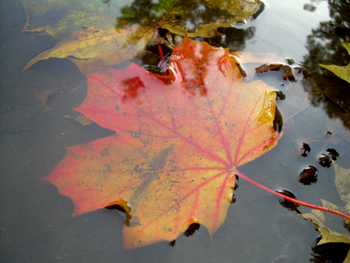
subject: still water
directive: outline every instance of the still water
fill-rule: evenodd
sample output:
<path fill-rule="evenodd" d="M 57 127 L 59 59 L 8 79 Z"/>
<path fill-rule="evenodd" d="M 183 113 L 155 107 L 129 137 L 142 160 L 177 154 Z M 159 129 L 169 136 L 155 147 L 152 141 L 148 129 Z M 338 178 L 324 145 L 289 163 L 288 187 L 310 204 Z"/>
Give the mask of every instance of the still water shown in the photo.
<path fill-rule="evenodd" d="M 24 72 L 23 67 L 37 55 L 55 44 L 47 33 L 35 34 L 21 32 L 26 22 L 26 15 L 20 0 L 2 0 L 0 4 L 1 35 L 0 80 L 0 183 L 1 204 L 0 223 L 0 262 L 265 262 L 343 262 L 349 245 L 338 244 L 324 249 L 322 256 L 317 253 L 321 250 L 315 247 L 320 234 L 313 225 L 295 212 L 282 207 L 276 197 L 242 180 L 238 182 L 238 188 L 234 193 L 236 201 L 231 205 L 224 223 L 211 238 L 203 225 L 192 236 L 178 236 L 174 248 L 167 242 L 161 242 L 131 251 L 123 250 L 123 231 L 125 216 L 121 211 L 102 209 L 71 218 L 74 208 L 71 200 L 59 194 L 56 187 L 42 180 L 65 155 L 66 147 L 108 136 L 114 133 L 93 123 L 84 127 L 70 117 L 78 115 L 74 111 L 84 100 L 87 90 L 86 78 L 72 62 L 66 59 L 52 59 L 40 61 Z M 341 158 L 336 162 L 343 167 L 349 169 L 349 84 L 320 68 L 317 63 L 347 65 L 349 57 L 340 42 L 350 42 L 349 25 L 349 4 L 345 1 L 290 1 L 264 0 L 265 6 L 254 20 L 237 25 L 233 28 L 219 29 L 225 35 L 211 39 L 196 39 L 220 47 L 227 47 L 231 51 L 260 52 L 267 62 L 249 63 L 242 66 L 247 73 L 245 83 L 260 79 L 286 94 L 286 99 L 277 101 L 284 121 L 283 126 L 284 135 L 273 150 L 241 168 L 240 172 L 274 190 L 288 189 L 301 200 L 320 205 L 320 199 L 324 199 L 342 207 L 342 202 L 334 185 L 334 167 L 325 168 L 318 165 L 318 159 L 328 147 L 336 149 Z M 283 79 L 283 71 L 255 74 L 254 68 L 264 63 L 272 63 L 274 56 L 290 59 L 310 73 L 315 81 L 310 83 L 303 81 L 303 74 L 295 72 L 295 83 Z M 316 165 L 318 170 L 318 182 L 307 186 L 298 182 L 299 173 L 309 165 Z M 326 217 L 330 224 L 338 233 L 347 234 L 342 219 L 333 215 Z M 140 65 L 151 70 L 160 72 L 158 61 L 136 60 Z M 303 142 L 309 143 L 312 150 L 307 157 L 300 157 Z M 53 91 L 45 103 L 37 96 L 44 90 Z M 55 16 L 43 17 L 49 22 L 59 16 L 59 9 Z M 302 213 L 308 213 L 310 209 L 298 207 Z M 340 249 L 336 256 L 331 252 Z M 127 1 L 122 1 L 126 6 L 131 4 Z M 117 16 L 121 14 L 119 10 L 115 10 Z M 327 131 L 333 135 L 327 137 Z"/>

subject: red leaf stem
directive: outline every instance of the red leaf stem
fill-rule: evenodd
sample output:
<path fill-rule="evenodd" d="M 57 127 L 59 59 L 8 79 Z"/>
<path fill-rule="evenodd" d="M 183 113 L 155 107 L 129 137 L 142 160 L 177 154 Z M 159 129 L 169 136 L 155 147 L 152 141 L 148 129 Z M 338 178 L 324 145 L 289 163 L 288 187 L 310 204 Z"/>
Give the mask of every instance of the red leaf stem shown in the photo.
<path fill-rule="evenodd" d="M 164 56 L 162 50 L 161 45 L 158 45 L 158 49 L 162 60 L 162 63 L 163 67 L 165 76 L 169 75 L 167 73 L 167 69 L 166 64 L 164 58 Z"/>
<path fill-rule="evenodd" d="M 167 77 L 168 73 L 167 75 L 167 69 L 166 64 L 164 58 L 164 57 L 161 46 L 159 43 L 158 47 L 159 53 L 161 58 L 164 71 L 164 73 Z M 154 34 L 155 36 L 159 36 L 158 31 L 158 30 L 156 27 Z"/>
<path fill-rule="evenodd" d="M 262 189 L 271 193 L 287 200 L 294 203 L 307 207 L 314 209 L 320 210 L 326 212 L 335 214 L 344 218 L 350 220 L 350 216 L 346 214 L 339 211 L 320 206 L 301 201 L 290 197 L 283 194 L 279 193 L 260 184 L 241 173 L 237 170 L 236 171 L 237 175 L 245 180 Z"/>

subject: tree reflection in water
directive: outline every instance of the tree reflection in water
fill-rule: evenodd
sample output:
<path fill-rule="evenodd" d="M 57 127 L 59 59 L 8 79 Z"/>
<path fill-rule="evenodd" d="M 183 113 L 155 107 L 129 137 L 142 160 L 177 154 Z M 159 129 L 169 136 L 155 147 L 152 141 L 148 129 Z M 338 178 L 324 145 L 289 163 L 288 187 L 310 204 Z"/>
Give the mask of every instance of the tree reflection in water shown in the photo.
<path fill-rule="evenodd" d="M 303 66 L 307 69 L 316 82 L 310 87 L 310 82 L 306 81 L 304 87 L 311 95 L 312 102 L 321 96 L 323 96 L 318 103 L 322 101 L 325 109 L 330 118 L 336 117 L 341 119 L 346 127 L 350 128 L 350 84 L 334 75 L 333 73 L 319 66 L 320 63 L 325 64 L 333 64 L 341 66 L 347 65 L 350 61 L 350 57 L 345 48 L 343 47 L 342 42 L 350 42 L 350 5 L 348 0 L 328 0 L 328 4 L 331 20 L 327 21 L 321 22 L 318 28 L 312 30 L 312 34 L 308 36 L 306 47 L 309 51 L 309 54 L 304 56 Z M 315 5 L 314 3 L 304 5 L 304 9 L 310 11 L 314 11 L 317 6 L 317 0 Z"/>

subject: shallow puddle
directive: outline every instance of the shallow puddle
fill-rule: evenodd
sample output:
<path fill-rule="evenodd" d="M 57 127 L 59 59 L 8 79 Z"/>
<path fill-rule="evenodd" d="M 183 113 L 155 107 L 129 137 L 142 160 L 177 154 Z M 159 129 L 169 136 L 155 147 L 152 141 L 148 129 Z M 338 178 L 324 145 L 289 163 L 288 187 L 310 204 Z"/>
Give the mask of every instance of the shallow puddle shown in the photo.
<path fill-rule="evenodd" d="M 347 253 L 348 245 L 340 245 L 331 249 L 316 247 L 316 243 L 320 235 L 315 226 L 296 213 L 281 206 L 278 198 L 254 186 L 240 178 L 225 221 L 211 238 L 203 225 L 190 236 L 182 235 L 173 242 L 164 241 L 133 250 L 123 250 L 123 231 L 125 214 L 117 210 L 102 209 L 72 217 L 74 206 L 71 199 L 59 194 L 56 187 L 43 180 L 65 156 L 67 147 L 110 136 L 114 132 L 79 118 L 75 108 L 80 106 L 87 94 L 86 77 L 72 59 L 52 58 L 38 61 L 23 72 L 23 67 L 40 53 L 53 47 L 59 42 L 46 33 L 21 32 L 27 21 L 23 6 L 19 0 L 5 0 L 0 2 L 0 51 L 0 200 L 1 204 L 0 221 L 0 258 L 2 262 L 250 262 L 342 262 Z M 273 190 L 288 190 L 301 200 L 322 206 L 320 199 L 324 199 L 340 207 L 344 206 L 334 184 L 335 173 L 332 165 L 319 165 L 320 156 L 330 156 L 329 161 L 335 161 L 326 149 L 335 149 L 340 156 L 336 161 L 341 167 L 349 168 L 349 120 L 350 100 L 349 84 L 318 65 L 327 64 L 348 65 L 349 57 L 341 42 L 349 42 L 349 5 L 342 1 L 287 1 L 265 0 L 253 20 L 230 27 L 219 27 L 216 37 L 198 36 L 193 39 L 208 42 L 211 46 L 229 48 L 230 52 L 260 52 L 252 55 L 254 59 L 240 65 L 246 76 L 242 79 L 246 84 L 260 79 L 280 92 L 276 103 L 282 117 L 278 122 L 284 133 L 275 148 L 239 169 L 243 174 Z M 133 57 L 133 62 L 154 73 L 163 74 L 164 70 L 160 56 L 148 53 Z M 114 8 L 131 5 L 130 1 L 100 1 L 105 3 L 106 12 L 116 15 L 109 17 L 115 27 L 115 16 L 135 17 L 135 9 L 129 8 L 110 10 Z M 173 46 L 183 39 L 163 28 L 159 32 L 166 63 L 169 62 Z M 283 69 L 256 74 L 254 69 L 263 64 L 280 63 L 290 64 L 295 81 L 284 79 Z M 197 17 L 191 15 L 186 23 L 190 28 L 203 21 L 211 21 L 206 15 L 221 17 L 215 8 L 207 14 L 205 4 L 196 6 Z M 326 215 L 327 226 L 344 235 L 349 235 L 342 218 L 332 215 Z M 54 26 L 69 10 L 57 9 L 54 13 L 44 15 L 35 21 Z M 317 179 L 308 184 L 299 183 L 300 173 L 310 165 L 317 167 Z M 127 56 L 113 67 L 121 70 L 132 62 Z M 146 46 L 149 52 L 158 52 L 158 43 Z M 147 9 L 143 1 L 135 1 L 133 6 L 143 8 Z M 300 213 L 309 213 L 310 209 L 298 206 Z M 303 142 L 310 146 L 310 151 L 303 151 Z M 330 251 L 338 248 L 343 251 L 335 255 Z M 79 19 L 75 18 L 68 21 L 72 26 Z M 149 23 L 145 16 L 144 23 Z"/>

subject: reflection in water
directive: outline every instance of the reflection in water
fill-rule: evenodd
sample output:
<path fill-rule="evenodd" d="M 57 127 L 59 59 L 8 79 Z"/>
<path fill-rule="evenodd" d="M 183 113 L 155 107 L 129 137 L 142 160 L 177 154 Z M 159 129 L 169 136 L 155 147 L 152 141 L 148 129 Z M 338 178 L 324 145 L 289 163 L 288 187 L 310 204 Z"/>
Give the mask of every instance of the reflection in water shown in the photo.
<path fill-rule="evenodd" d="M 314 81 L 306 80 L 303 87 L 310 93 L 310 97 L 313 102 L 321 96 L 327 113 L 331 118 L 336 117 L 341 119 L 346 127 L 350 128 L 350 121 L 349 117 L 350 105 L 350 94 L 349 92 L 350 84 L 343 80 L 337 77 L 331 72 L 320 67 L 318 63 L 327 64 L 333 64 L 343 66 L 348 64 L 350 60 L 349 56 L 345 48 L 343 47 L 342 42 L 350 42 L 350 6 L 348 0 L 328 0 L 328 4 L 330 15 L 333 20 L 321 22 L 318 28 L 312 30 L 312 34 L 308 36 L 307 43 L 308 55 L 304 56 L 303 66 L 308 69 Z"/>
<path fill-rule="evenodd" d="M 172 32 L 182 35 L 186 34 L 191 37 L 200 36 L 214 37 L 216 35 L 222 35 L 215 30 L 219 27 L 231 28 L 235 23 L 244 23 L 252 18 L 255 19 L 264 9 L 264 4 L 258 0 L 244 1 L 223 1 L 217 2 L 211 1 L 177 0 L 155 2 L 148 0 L 135 0 L 132 4 L 123 6 L 121 10 L 122 16 L 118 18 L 116 27 L 123 27 L 127 24 L 137 23 L 141 25 L 158 23 L 163 28 L 171 28 Z M 193 33 L 196 35 L 191 35 Z"/>
<path fill-rule="evenodd" d="M 146 48 L 147 52 L 142 54 L 140 62 L 134 61 L 138 64 L 141 64 L 150 71 L 154 73 L 161 74 L 165 73 L 160 65 L 160 61 L 158 45 L 162 45 L 167 63 L 174 46 L 179 45 L 185 35 L 202 41 L 205 39 L 211 46 L 227 47 L 234 51 L 243 50 L 246 40 L 253 38 L 256 29 L 253 27 L 245 29 L 233 28 L 234 24 L 240 24 L 258 17 L 264 9 L 264 4 L 260 1 L 256 0 L 243 2 L 239 1 L 202 2 L 190 0 L 168 1 L 135 0 L 131 4 L 121 7 L 121 16 L 117 17 L 115 28 L 118 29 L 137 24 L 141 27 L 153 27 L 156 32 Z"/>
<path fill-rule="evenodd" d="M 303 7 L 304 10 L 308 11 L 313 12 L 317 9 L 317 5 L 324 0 L 310 0 L 310 3 L 305 3 Z"/>
<path fill-rule="evenodd" d="M 256 29 L 255 27 L 241 28 L 233 27 L 231 28 L 219 28 L 219 32 L 223 34 L 223 35 L 218 37 L 207 39 L 206 40 L 210 45 L 218 47 L 226 47 L 230 49 L 232 51 L 243 51 L 246 46 L 246 41 L 252 39 L 254 36 Z"/>

